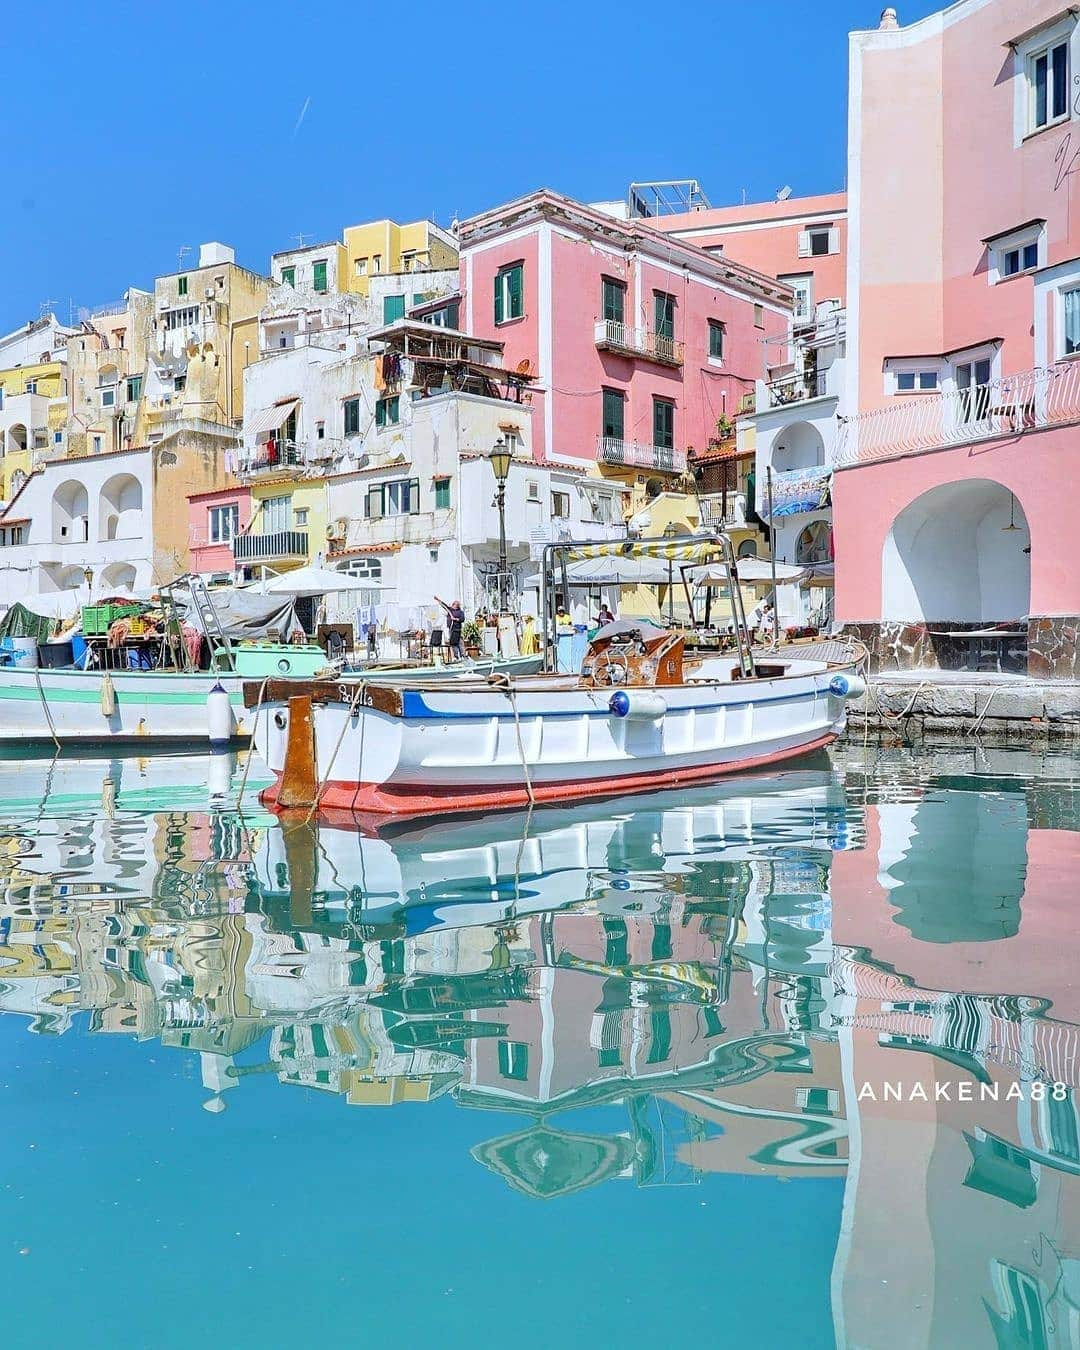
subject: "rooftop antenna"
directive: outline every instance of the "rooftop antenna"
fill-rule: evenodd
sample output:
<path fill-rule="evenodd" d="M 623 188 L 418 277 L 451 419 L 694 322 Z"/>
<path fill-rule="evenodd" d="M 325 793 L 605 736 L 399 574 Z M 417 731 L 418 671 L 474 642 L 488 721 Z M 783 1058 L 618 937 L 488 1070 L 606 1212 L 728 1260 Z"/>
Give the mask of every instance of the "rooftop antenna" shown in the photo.
<path fill-rule="evenodd" d="M 305 242 L 308 236 L 305 232 L 301 232 L 291 237 L 297 241 L 298 247 L 302 249 L 305 245 Z M 313 239 L 314 235 L 309 236 Z"/>
<path fill-rule="evenodd" d="M 786 185 L 777 190 L 775 199 L 778 203 L 786 200 L 792 195 L 792 188 L 790 185 Z"/>
<path fill-rule="evenodd" d="M 46 318 L 52 311 L 57 302 L 52 299 L 46 299 L 41 302 L 39 309 L 39 318 Z"/>
<path fill-rule="evenodd" d="M 192 246 L 180 246 L 177 253 L 178 263 L 178 271 L 183 271 L 184 265 L 184 259 L 186 255 L 193 252 Z"/>

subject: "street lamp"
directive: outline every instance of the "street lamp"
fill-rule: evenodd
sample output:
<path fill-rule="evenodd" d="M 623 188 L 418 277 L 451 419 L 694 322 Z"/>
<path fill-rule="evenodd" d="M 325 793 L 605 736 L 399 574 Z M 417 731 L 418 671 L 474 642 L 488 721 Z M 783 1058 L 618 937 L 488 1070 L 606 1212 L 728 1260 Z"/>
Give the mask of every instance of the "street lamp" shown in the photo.
<path fill-rule="evenodd" d="M 507 554 L 505 520 L 505 501 L 506 483 L 512 458 L 511 452 L 503 437 L 500 437 L 488 455 L 497 484 L 496 504 L 499 516 L 499 560 L 498 583 L 499 609 L 500 615 L 508 611 L 507 585 Z"/>
<path fill-rule="evenodd" d="M 668 563 L 668 593 L 669 625 L 674 626 L 673 560 L 669 556 Z M 680 534 L 679 530 L 673 521 L 669 523 L 662 532 L 665 539 L 672 540 Z"/>
<path fill-rule="evenodd" d="M 83 569 L 83 574 L 88 592 L 88 600 L 92 595 L 92 585 L 94 574 L 92 569 L 89 565 L 85 565 Z"/>

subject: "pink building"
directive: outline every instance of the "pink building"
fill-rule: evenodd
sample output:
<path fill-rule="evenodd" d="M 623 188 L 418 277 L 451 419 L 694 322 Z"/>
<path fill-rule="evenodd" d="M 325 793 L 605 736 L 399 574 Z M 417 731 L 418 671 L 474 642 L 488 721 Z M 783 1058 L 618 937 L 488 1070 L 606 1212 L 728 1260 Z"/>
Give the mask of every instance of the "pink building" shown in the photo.
<path fill-rule="evenodd" d="M 848 335 L 845 411 L 833 484 L 837 565 L 836 616 L 892 666 L 958 665 L 967 654 L 988 665 L 1013 663 L 1035 675 L 1076 676 L 1080 591 L 1080 537 L 1064 496 L 1076 476 L 1080 390 L 1080 215 L 1077 211 L 1080 106 L 1069 91 L 1080 70 L 1080 27 L 1059 0 L 963 0 L 904 29 L 887 9 L 877 30 L 852 34 L 850 53 Z M 1020 636 L 975 642 L 950 635 L 992 626 Z"/>
<path fill-rule="evenodd" d="M 740 263 L 711 255 L 694 244 L 664 236 L 649 222 L 620 220 L 544 189 L 464 222 L 460 231 L 465 330 L 504 342 L 506 366 L 527 368 L 538 377 L 532 393 L 535 459 L 598 462 L 602 471 L 652 492 L 671 485 L 685 470 L 687 447 L 705 447 L 722 417 L 733 418 L 741 398 L 764 373 L 768 344 L 787 333 L 792 299 L 789 289 Z"/>
<path fill-rule="evenodd" d="M 249 525 L 253 513 L 250 487 L 238 486 L 195 494 L 188 498 L 189 538 L 192 571 L 203 575 L 235 573 L 236 569 L 232 540 Z"/>
<path fill-rule="evenodd" d="M 843 192 L 707 209 L 657 217 L 649 224 L 727 260 L 737 262 L 762 274 L 776 278 L 792 288 L 796 295 L 795 320 L 812 316 L 818 302 L 833 299 L 844 305 L 846 292 L 847 198 Z"/>

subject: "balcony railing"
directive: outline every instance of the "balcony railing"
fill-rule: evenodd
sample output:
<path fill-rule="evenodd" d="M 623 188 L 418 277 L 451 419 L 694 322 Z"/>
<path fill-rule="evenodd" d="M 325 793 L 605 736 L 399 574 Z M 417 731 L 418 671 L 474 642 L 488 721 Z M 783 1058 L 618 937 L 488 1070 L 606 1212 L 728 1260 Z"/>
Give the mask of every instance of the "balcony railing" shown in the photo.
<path fill-rule="evenodd" d="M 597 457 L 601 463 L 673 473 L 683 473 L 686 468 L 686 454 L 681 450 L 609 437 L 599 436 L 597 443 Z"/>
<path fill-rule="evenodd" d="M 746 526 L 746 499 L 743 493 L 729 492 L 725 493 L 703 495 L 699 498 L 700 522 L 702 526 L 722 528 L 734 528 Z"/>
<path fill-rule="evenodd" d="M 827 392 L 826 371 L 786 376 L 766 384 L 766 407 L 770 409 L 826 396 Z"/>
<path fill-rule="evenodd" d="M 1056 365 L 1008 376 L 966 389 L 957 389 L 936 395 L 908 394 L 895 396 L 889 406 L 861 413 L 840 421 L 835 458 L 837 465 L 852 465 L 962 445 L 1002 436 L 1018 436 L 1026 432 L 1080 421 L 1080 364 L 1064 361 Z"/>
<path fill-rule="evenodd" d="M 308 556 L 308 532 L 287 530 L 263 534 L 253 534 L 237 535 L 232 542 L 234 557 L 238 563 L 298 558 L 302 559 Z"/>
<path fill-rule="evenodd" d="M 619 321 L 604 319 L 597 321 L 595 327 L 595 344 L 601 348 L 646 359 L 669 366 L 678 367 L 684 363 L 684 343 L 646 328 L 629 326 Z"/>

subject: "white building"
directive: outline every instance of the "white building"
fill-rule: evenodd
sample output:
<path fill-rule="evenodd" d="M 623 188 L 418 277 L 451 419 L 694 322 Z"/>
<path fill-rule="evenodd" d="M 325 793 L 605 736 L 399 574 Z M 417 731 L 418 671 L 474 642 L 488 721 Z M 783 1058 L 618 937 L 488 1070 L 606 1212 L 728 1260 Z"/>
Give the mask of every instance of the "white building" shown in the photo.
<path fill-rule="evenodd" d="M 739 419 L 741 436 L 753 429 L 755 448 L 755 512 L 773 531 L 773 552 L 777 561 L 809 569 L 808 583 L 797 589 L 786 587 L 778 602 L 780 626 L 809 624 L 828 628 L 832 614 L 832 516 L 830 485 L 836 451 L 844 381 L 845 349 L 845 312 L 836 301 L 819 303 L 809 324 L 795 323 L 789 350 L 790 360 L 771 368 L 769 380 L 756 383 L 754 415 Z M 771 487 L 772 515 L 768 512 Z"/>

